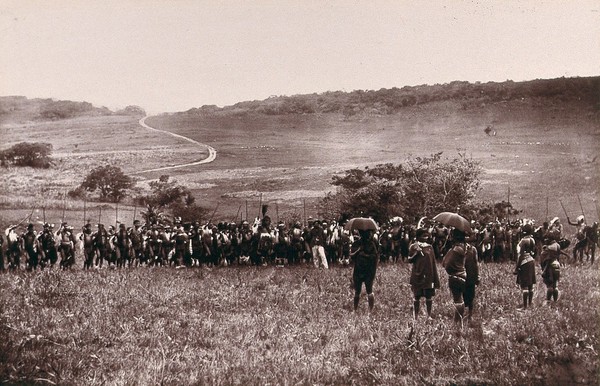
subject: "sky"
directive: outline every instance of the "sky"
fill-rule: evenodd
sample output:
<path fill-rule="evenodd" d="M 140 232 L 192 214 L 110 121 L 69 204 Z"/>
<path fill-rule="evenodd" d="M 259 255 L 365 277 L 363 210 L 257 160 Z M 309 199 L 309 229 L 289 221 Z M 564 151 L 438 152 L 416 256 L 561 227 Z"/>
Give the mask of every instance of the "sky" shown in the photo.
<path fill-rule="evenodd" d="M 227 106 L 240 101 L 265 99 L 272 95 L 289 95 L 338 91 L 368 90 L 459 81 L 517 81 L 563 77 L 600 75 L 600 0 L 524 1 L 500 0 L 496 1 L 314 0 L 233 0 L 229 1 L 207 0 L 0 0 L 0 94 L 82 101 L 114 109 L 137 104 L 150 113 L 181 111 L 204 105 Z"/>

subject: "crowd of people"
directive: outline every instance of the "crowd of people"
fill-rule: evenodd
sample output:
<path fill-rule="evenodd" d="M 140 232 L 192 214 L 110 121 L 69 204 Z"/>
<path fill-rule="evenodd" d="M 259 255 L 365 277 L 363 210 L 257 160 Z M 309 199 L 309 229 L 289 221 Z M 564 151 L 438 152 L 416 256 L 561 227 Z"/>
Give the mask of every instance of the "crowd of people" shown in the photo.
<path fill-rule="evenodd" d="M 571 243 L 558 217 L 537 227 L 533 220 L 494 221 L 484 225 L 472 220 L 469 232 L 453 228 L 424 217 L 415 224 L 408 224 L 399 216 L 371 229 L 350 229 L 342 222 L 308 218 L 305 225 L 298 221 L 288 224 L 280 221 L 273 225 L 270 216 L 264 215 L 251 223 L 245 220 L 238 223 L 183 223 L 177 218 L 170 224 L 145 224 L 136 219 L 130 228 L 121 223 L 116 226 L 86 223 L 77 233 L 66 221 L 57 226 L 45 222 L 39 232 L 31 222 L 20 235 L 16 225 L 9 226 L 0 238 L 0 271 L 51 269 L 56 266 L 69 270 L 81 258 L 83 270 L 98 269 L 105 267 L 128 268 L 143 266 L 168 266 L 181 267 L 250 265 L 254 266 L 312 264 L 317 268 L 327 269 L 333 265 L 354 266 L 353 280 L 355 287 L 354 308 L 358 308 L 362 285 L 366 287 L 369 309 L 374 305 L 373 284 L 378 262 L 407 263 L 412 265 L 410 283 L 413 289 L 415 316 L 419 314 L 421 298 L 425 298 L 427 316 L 431 316 L 433 297 L 440 286 L 436 262 L 440 260 L 447 273 L 458 320 L 472 313 L 475 287 L 479 282 L 478 266 L 480 262 L 512 261 L 515 265 L 515 274 L 522 291 L 524 309 L 532 302 L 536 260 L 541 266 L 543 279 L 548 287 L 547 300 L 558 299 L 557 285 L 560 275 L 561 254 L 564 262 L 594 263 L 598 236 L 598 222 L 588 227 L 582 215 L 573 222 L 567 218 L 569 224 L 577 228 Z M 572 255 L 563 252 L 572 244 Z"/>

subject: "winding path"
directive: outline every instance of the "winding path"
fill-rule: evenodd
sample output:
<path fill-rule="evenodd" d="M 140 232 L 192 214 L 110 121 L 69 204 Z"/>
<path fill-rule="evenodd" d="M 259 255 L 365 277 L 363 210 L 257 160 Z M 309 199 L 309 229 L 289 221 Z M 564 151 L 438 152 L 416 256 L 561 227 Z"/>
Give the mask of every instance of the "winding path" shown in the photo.
<path fill-rule="evenodd" d="M 151 127 L 144 122 L 148 117 L 147 115 L 139 120 L 139 124 L 143 127 L 150 130 L 170 135 L 175 137 L 189 142 L 208 149 L 209 153 L 208 157 L 202 160 L 189 163 L 158 168 L 152 169 L 148 169 L 136 172 L 135 174 L 139 174 L 144 173 L 160 171 L 173 169 L 204 164 L 212 162 L 216 159 L 217 151 L 212 147 L 187 137 L 167 131 L 158 129 Z"/>

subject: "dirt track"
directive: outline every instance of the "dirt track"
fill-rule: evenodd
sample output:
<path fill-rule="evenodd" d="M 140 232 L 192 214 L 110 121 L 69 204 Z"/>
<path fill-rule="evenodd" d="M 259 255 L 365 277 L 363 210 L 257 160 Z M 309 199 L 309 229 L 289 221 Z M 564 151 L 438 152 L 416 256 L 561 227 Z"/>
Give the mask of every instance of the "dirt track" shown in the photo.
<path fill-rule="evenodd" d="M 212 162 L 216 159 L 217 153 L 216 149 L 208 145 L 199 142 L 190 138 L 164 130 L 160 130 L 152 127 L 146 124 L 145 121 L 148 117 L 147 115 L 139 120 L 139 124 L 143 127 L 147 129 L 166 134 L 170 135 L 174 137 L 179 138 L 199 146 L 207 148 L 209 153 L 208 157 L 202 160 L 193 162 L 176 165 L 144 170 L 136 172 L 135 174 L 139 174 L 144 173 L 160 171 L 199 165 L 208 163 Z"/>

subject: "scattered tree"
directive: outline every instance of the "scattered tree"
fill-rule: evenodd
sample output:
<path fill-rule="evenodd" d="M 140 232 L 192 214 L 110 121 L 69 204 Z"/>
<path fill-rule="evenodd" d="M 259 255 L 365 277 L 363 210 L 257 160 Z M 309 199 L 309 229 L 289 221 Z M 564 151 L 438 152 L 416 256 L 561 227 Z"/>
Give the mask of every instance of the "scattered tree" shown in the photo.
<path fill-rule="evenodd" d="M 172 213 L 173 217 L 181 217 L 183 222 L 202 221 L 206 217 L 208 210 L 196 204 L 195 199 L 191 192 L 185 187 L 178 184 L 176 180 L 171 180 L 168 175 L 161 175 L 157 181 L 150 182 L 151 194 L 139 198 L 140 203 L 149 207 L 148 213 L 161 213 L 168 208 Z M 155 216 L 148 216 L 153 221 L 163 222 L 165 217 L 163 214 L 162 218 Z"/>
<path fill-rule="evenodd" d="M 442 211 L 455 211 L 472 200 L 479 188 L 479 179 L 480 169 L 479 163 L 459 153 L 458 157 L 451 160 L 442 159 L 442 152 L 429 157 L 409 159 L 406 163 L 397 165 L 389 164 L 378 165 L 373 168 L 355 169 L 347 170 L 343 176 L 334 176 L 331 183 L 339 187 L 337 193 L 328 195 L 320 203 L 321 210 L 330 216 L 334 213 L 347 217 L 362 216 L 371 217 L 380 222 L 384 222 L 395 215 L 415 219 L 421 216 L 433 216 Z"/>
<path fill-rule="evenodd" d="M 52 162 L 50 158 L 52 150 L 52 145 L 48 143 L 37 143 L 21 142 L 5 150 L 0 152 L 0 163 L 4 166 L 11 164 L 15 166 L 27 166 L 35 168 L 48 168 L 51 166 Z"/>
<path fill-rule="evenodd" d="M 80 186 L 87 191 L 92 192 L 99 191 L 101 201 L 109 199 L 114 202 L 119 202 L 125 196 L 125 192 L 134 186 L 134 182 L 132 178 L 124 174 L 120 168 L 115 166 L 105 165 L 107 166 L 100 166 L 92 170 L 86 177 Z"/>

